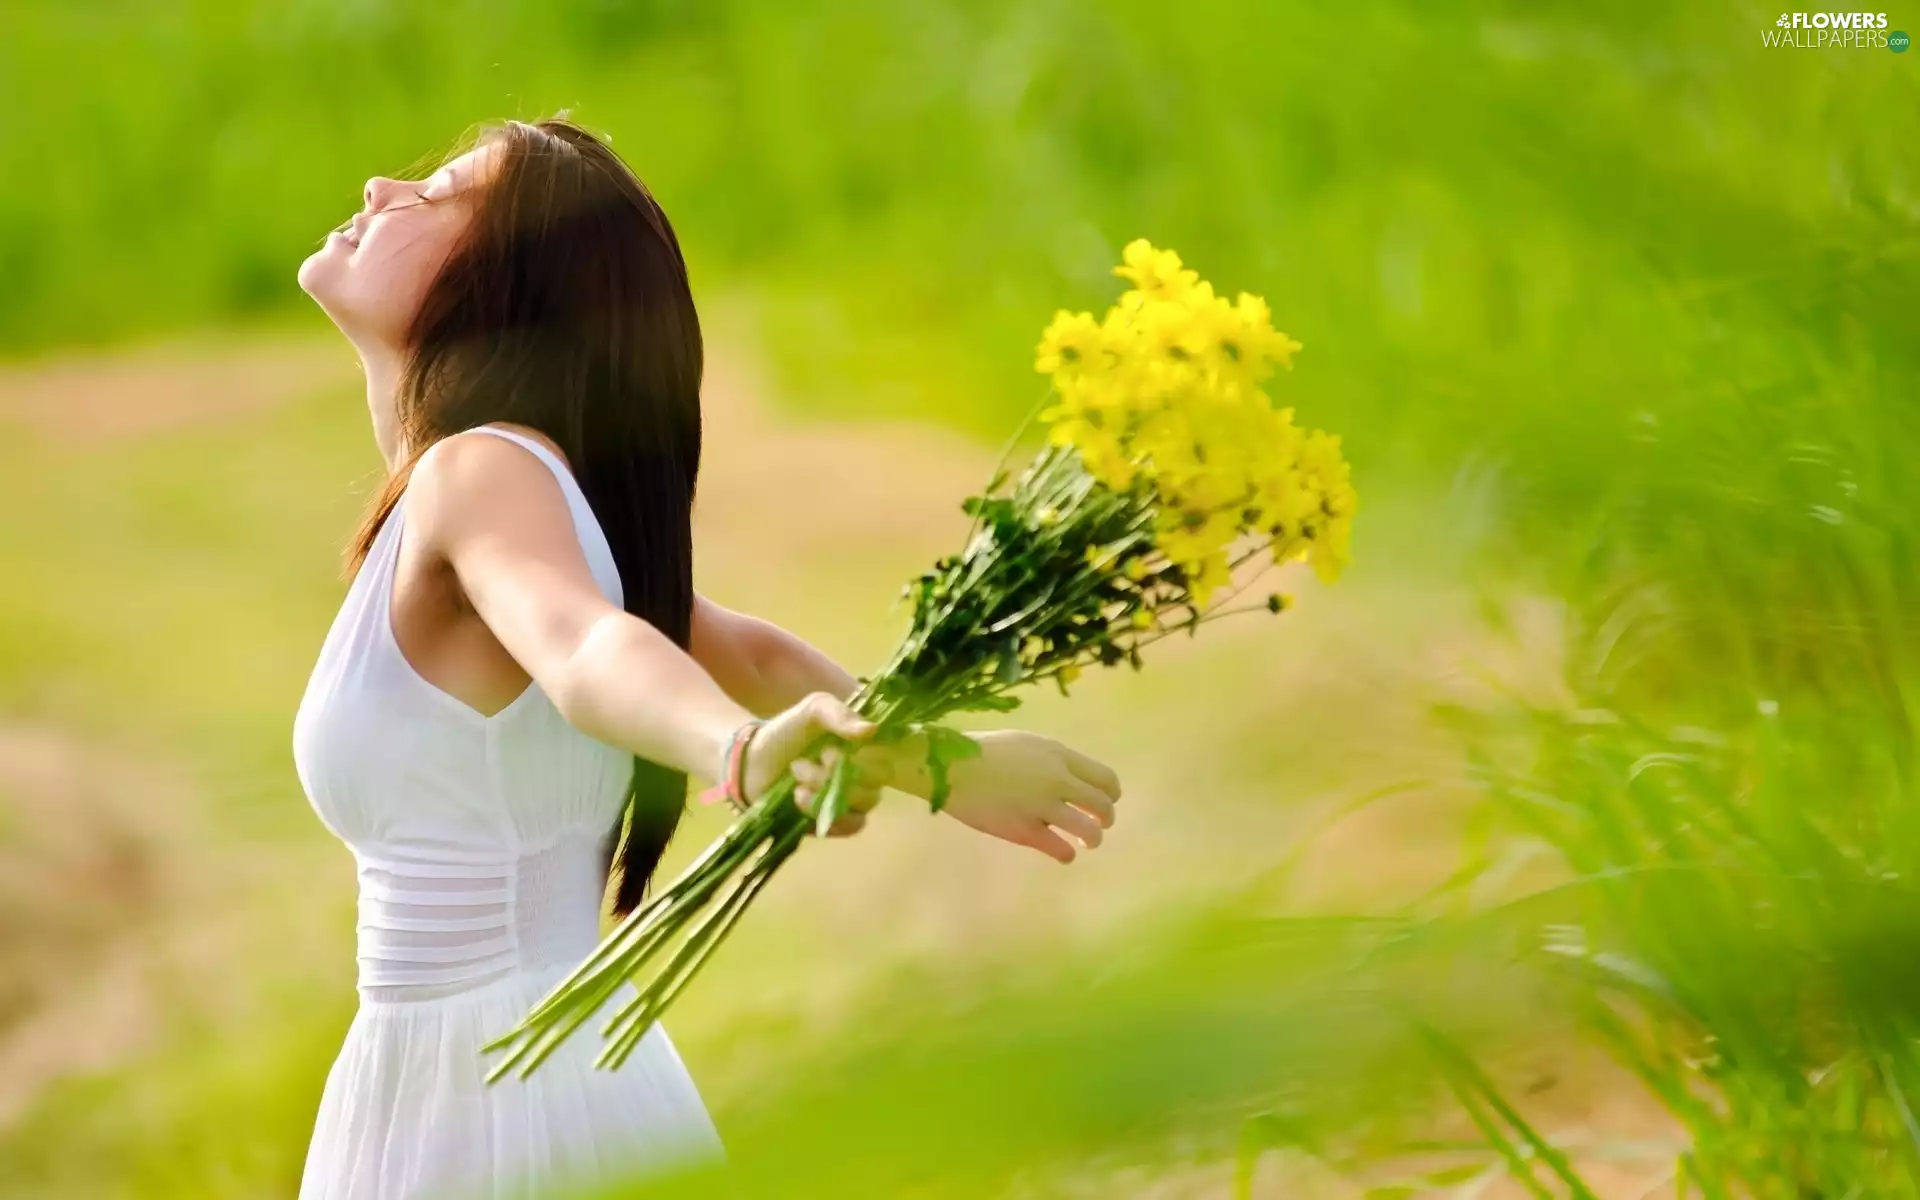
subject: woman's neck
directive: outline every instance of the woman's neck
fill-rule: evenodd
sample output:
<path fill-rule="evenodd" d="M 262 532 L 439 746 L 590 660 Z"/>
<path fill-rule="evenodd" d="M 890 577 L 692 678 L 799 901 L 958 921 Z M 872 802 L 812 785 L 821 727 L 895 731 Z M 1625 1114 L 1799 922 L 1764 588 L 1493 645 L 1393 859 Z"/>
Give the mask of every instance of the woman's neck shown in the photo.
<path fill-rule="evenodd" d="M 404 368 L 399 356 L 388 351 L 360 349 L 360 356 L 367 389 L 367 402 L 377 446 L 388 467 L 390 473 L 399 469 L 406 457 L 404 438 L 398 417 L 398 393 Z"/>

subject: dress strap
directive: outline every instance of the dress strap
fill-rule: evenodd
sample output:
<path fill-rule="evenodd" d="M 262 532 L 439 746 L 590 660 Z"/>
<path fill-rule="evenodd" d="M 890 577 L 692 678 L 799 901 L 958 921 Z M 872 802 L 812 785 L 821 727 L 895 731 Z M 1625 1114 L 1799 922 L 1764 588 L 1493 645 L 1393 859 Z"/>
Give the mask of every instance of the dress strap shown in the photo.
<path fill-rule="evenodd" d="M 578 490 L 578 484 L 567 464 L 550 449 L 537 440 L 515 432 L 490 425 L 479 425 L 468 431 L 490 435 L 512 442 L 527 450 L 543 462 L 556 477 L 571 499 L 574 492 Z"/>
<path fill-rule="evenodd" d="M 617 566 L 603 531 L 579 483 L 566 463 L 554 452 L 533 438 L 491 425 L 478 425 L 466 432 L 489 435 L 509 441 L 528 451 L 544 464 L 555 477 L 573 515 L 576 533 L 593 575 L 608 599 L 617 606 L 624 606 L 623 592 Z"/>

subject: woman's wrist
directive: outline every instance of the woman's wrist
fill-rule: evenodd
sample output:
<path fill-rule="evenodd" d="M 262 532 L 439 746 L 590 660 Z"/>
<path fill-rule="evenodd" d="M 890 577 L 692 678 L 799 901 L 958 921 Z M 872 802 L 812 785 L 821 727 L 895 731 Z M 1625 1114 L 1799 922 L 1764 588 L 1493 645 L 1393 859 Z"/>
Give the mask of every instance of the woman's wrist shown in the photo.
<path fill-rule="evenodd" d="M 933 787 L 927 763 L 928 751 L 928 739 L 923 729 L 916 727 L 895 742 L 889 743 L 887 748 L 890 754 L 891 778 L 890 786 L 902 792 L 925 799 L 932 795 Z"/>
<path fill-rule="evenodd" d="M 705 770 L 712 777 L 712 785 L 701 792 L 701 800 L 711 803 L 724 800 L 737 810 L 744 810 L 751 802 L 745 791 L 746 758 L 755 734 L 765 721 L 749 714 L 739 718 L 719 736 L 708 760 L 714 765 Z"/>
<path fill-rule="evenodd" d="M 682 727 L 687 738 L 684 760 L 677 765 L 693 777 L 716 781 L 715 771 L 735 734 L 748 722 L 757 719 L 758 715 L 719 691 L 716 684 L 713 696 L 700 696 L 683 711 L 681 719 L 688 723 Z"/>

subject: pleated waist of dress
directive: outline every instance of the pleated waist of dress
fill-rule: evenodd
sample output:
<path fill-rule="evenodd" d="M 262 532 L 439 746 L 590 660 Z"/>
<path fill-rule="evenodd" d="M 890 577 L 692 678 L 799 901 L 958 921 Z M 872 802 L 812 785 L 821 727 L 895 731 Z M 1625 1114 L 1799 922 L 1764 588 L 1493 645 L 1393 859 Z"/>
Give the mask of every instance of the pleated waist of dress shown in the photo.
<path fill-rule="evenodd" d="M 383 1000 L 430 999 L 455 994 L 519 973 L 579 962 L 597 945 L 605 879 L 602 836 L 583 832 L 532 852 L 356 853 L 359 881 L 358 934 L 359 987 L 364 997 Z"/>

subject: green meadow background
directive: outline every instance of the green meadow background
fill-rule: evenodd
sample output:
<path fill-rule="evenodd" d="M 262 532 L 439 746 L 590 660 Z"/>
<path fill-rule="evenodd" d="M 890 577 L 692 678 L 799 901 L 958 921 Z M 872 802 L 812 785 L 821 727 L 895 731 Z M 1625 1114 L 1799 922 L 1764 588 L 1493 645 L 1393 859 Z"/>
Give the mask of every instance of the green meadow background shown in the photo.
<path fill-rule="evenodd" d="M 1015 716 L 1114 763 L 1128 790 L 1109 844 L 1066 870 L 892 802 L 862 837 L 804 854 L 669 1023 L 734 1152 L 735 1173 L 658 1193 L 817 1196 L 1912 1196 L 1920 1185 L 1920 58 L 1883 49 L 1763 50 L 1777 12 L 1749 4 L 973 2 L 0 0 L 0 527 L 0 1194 L 249 1198 L 292 1194 L 322 1080 L 352 1012 L 352 864 L 306 809 L 287 753 L 292 712 L 340 592 L 338 548 L 377 472 L 351 358 L 292 282 L 298 261 L 357 206 L 363 179 L 417 168 L 478 120 L 567 112 L 609 135 L 676 221 L 708 327 L 710 435 L 698 522 L 702 589 L 788 625 L 859 670 L 891 645 L 896 587 L 960 535 L 959 502 L 1037 395 L 1031 345 L 1055 308 L 1104 308 L 1121 245 L 1139 235 L 1176 249 L 1220 289 L 1261 293 L 1304 350 L 1277 389 L 1306 422 L 1343 433 L 1362 499 L 1352 574 L 1333 589 L 1282 576 L 1299 604 L 1279 620 L 1226 624 L 1131 674 L 1098 675 Z M 674 852 L 682 860 L 719 827 L 699 813 Z"/>

